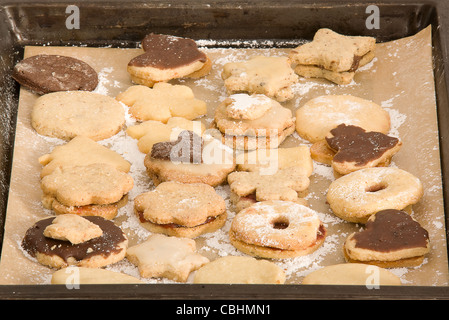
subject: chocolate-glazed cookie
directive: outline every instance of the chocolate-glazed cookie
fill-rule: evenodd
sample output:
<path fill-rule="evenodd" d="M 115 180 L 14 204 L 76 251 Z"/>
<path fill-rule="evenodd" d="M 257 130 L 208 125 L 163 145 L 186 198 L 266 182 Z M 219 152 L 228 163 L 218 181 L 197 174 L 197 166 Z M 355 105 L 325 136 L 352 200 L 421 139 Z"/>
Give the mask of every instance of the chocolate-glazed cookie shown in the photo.
<path fill-rule="evenodd" d="M 22 241 L 22 248 L 40 263 L 47 266 L 58 269 L 72 265 L 76 265 L 82 267 L 102 267 L 115 262 L 119 261 L 124 258 L 128 242 L 127 238 L 120 228 L 111 221 L 100 217 L 90 216 L 84 218 L 99 226 L 103 232 L 102 236 L 77 244 L 73 244 L 69 241 L 55 239 L 44 236 L 44 231 L 47 226 L 51 225 L 55 217 L 44 219 L 37 222 L 30 228 L 27 231 Z"/>
<path fill-rule="evenodd" d="M 198 78 L 204 76 L 210 72 L 212 66 L 212 62 L 203 51 L 199 50 L 193 39 L 178 37 L 170 35 L 158 34 L 150 33 L 142 41 L 142 46 L 144 53 L 140 54 L 129 61 L 127 68 L 133 83 L 144 85 L 151 87 L 156 83 L 169 81 L 173 79 L 186 78 Z"/>
<path fill-rule="evenodd" d="M 198 61 L 205 63 L 207 59 L 206 55 L 201 51 L 198 48 L 194 40 L 186 38 L 177 37 L 169 35 L 164 35 L 151 33 L 142 40 L 142 47 L 145 52 L 145 54 L 137 56 L 129 62 L 130 65 L 141 66 L 141 67 L 150 66 L 161 69 L 167 69 L 174 68 L 190 64 Z"/>
<path fill-rule="evenodd" d="M 38 94 L 43 94 L 60 91 L 73 91 L 77 90 L 86 91 L 92 91 L 98 86 L 98 74 L 92 67 L 85 62 L 75 58 L 66 56 L 41 54 L 29 57 L 16 64 L 13 70 L 12 77 L 21 85 Z"/>
<path fill-rule="evenodd" d="M 428 231 L 424 228 L 405 211 L 393 209 L 386 209 L 378 212 L 369 219 L 364 230 L 353 233 L 346 239 L 344 246 L 344 251 L 345 257 L 348 262 L 354 262 L 370 264 L 388 268 L 395 267 L 408 267 L 420 265 L 423 261 L 424 255 L 428 253 L 430 249 L 430 240 Z"/>

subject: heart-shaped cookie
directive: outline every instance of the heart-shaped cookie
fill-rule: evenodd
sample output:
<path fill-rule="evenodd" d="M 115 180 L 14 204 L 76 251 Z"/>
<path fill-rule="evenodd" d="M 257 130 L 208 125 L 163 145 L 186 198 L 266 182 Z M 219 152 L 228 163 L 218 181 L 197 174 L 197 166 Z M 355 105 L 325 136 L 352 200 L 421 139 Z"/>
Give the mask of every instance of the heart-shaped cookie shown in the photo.
<path fill-rule="evenodd" d="M 369 219 L 365 226 L 364 230 L 353 233 L 346 239 L 344 246 L 344 254 L 348 262 L 354 262 L 371 264 L 386 268 L 399 267 L 407 267 L 416 266 L 422 263 L 425 254 L 429 252 L 430 248 L 430 241 L 428 231 L 424 228 L 406 212 L 393 209 L 386 209 L 378 212 Z"/>

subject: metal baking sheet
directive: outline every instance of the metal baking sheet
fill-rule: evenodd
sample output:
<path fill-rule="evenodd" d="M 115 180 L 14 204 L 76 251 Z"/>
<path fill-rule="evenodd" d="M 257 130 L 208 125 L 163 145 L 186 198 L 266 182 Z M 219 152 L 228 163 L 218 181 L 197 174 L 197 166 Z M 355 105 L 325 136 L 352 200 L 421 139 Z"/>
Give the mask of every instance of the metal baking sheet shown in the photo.
<path fill-rule="evenodd" d="M 287 1 L 274 6 L 262 1 L 245 3 L 203 2 L 177 3 L 170 5 L 159 2 L 127 4 L 126 9 L 119 3 L 102 1 L 94 4 L 81 4 L 80 8 L 86 15 L 86 24 L 77 31 L 60 27 L 67 17 L 65 10 L 68 4 L 51 2 L 39 5 L 25 2 L 2 6 L 0 13 L 8 17 L 9 24 L 1 26 L 1 36 L 9 46 L 2 47 L 2 85 L 6 94 L 2 96 L 5 107 L 2 113 L 2 154 L 4 167 L 2 171 L 3 212 L 6 212 L 7 198 L 14 134 L 18 93 L 18 86 L 9 77 L 12 66 L 22 56 L 24 45 L 69 45 L 127 47 L 135 47 L 148 30 L 211 40 L 211 47 L 224 43 L 239 46 L 251 43 L 261 46 L 294 45 L 294 41 L 310 39 L 323 17 L 328 16 L 326 25 L 337 31 L 348 34 L 371 34 L 383 41 L 393 40 L 414 34 L 429 24 L 433 24 L 435 76 L 440 132 L 440 146 L 442 158 L 443 186 L 446 182 L 445 158 L 447 154 L 445 120 L 448 106 L 446 65 L 447 43 L 442 32 L 444 25 L 441 21 L 445 16 L 441 14 L 446 8 L 435 5 L 395 2 L 381 5 L 380 26 L 386 25 L 385 29 L 371 30 L 366 29 L 366 4 L 351 2 L 349 7 L 338 3 L 328 5 L 310 4 L 297 1 Z M 341 288 L 334 286 L 322 287 L 290 285 L 275 287 L 270 286 L 170 285 L 141 286 L 135 285 L 121 286 L 119 292 L 113 293 L 108 286 L 88 286 L 79 290 L 69 290 L 55 286 L 38 286 L 1 286 L 0 292 L 4 298 L 43 296 L 54 297 L 99 297 L 118 298 L 123 296 L 137 298 L 163 298 L 172 297 L 193 298 L 212 297 L 279 298 L 372 297 L 446 297 L 447 287 L 419 287 L 414 290 L 403 288 L 386 288 L 375 291 L 364 288 L 348 286 Z M 102 10 L 108 12 L 107 19 L 99 22 L 97 13 Z M 350 19 L 354 24 L 347 25 L 342 17 Z M 286 19 L 274 19 L 281 16 Z M 260 28 L 251 28 L 257 24 Z M 251 42 L 240 40 L 256 40 Z"/>

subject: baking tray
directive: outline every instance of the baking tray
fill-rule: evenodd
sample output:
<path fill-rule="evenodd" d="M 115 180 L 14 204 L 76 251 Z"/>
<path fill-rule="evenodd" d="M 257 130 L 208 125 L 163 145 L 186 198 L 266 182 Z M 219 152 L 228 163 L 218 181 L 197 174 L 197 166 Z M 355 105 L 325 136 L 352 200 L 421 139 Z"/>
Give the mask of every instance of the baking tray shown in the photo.
<path fill-rule="evenodd" d="M 1 93 L 0 130 L 1 184 L 0 221 L 3 231 L 7 204 L 19 91 L 19 85 L 9 77 L 13 66 L 21 59 L 25 45 L 78 45 L 96 47 L 137 47 L 144 36 L 150 31 L 194 38 L 215 40 L 209 46 L 241 46 L 249 42 L 253 46 L 294 46 L 298 40 L 310 40 L 317 29 L 327 27 L 344 34 L 375 36 L 380 41 L 389 41 L 412 35 L 432 24 L 435 85 L 437 99 L 445 217 L 447 226 L 449 221 L 448 201 L 449 127 L 449 96 L 448 91 L 449 71 L 449 4 L 445 2 L 409 1 L 404 0 L 374 3 L 380 10 L 380 29 L 367 29 L 365 23 L 367 17 L 366 8 L 370 3 L 355 1 L 328 1 L 324 2 L 284 1 L 277 3 L 270 1 L 178 1 L 170 3 L 163 1 L 122 2 L 114 1 L 76 2 L 82 14 L 80 29 L 67 29 L 64 24 L 67 17 L 66 8 L 73 3 L 66 1 L 54 1 L 36 2 L 30 1 L 14 2 L 0 1 L 0 58 L 0 81 Z M 0 285 L 0 298 L 5 299 L 225 299 L 444 299 L 449 298 L 449 288 L 445 286 L 417 286 L 383 287 L 379 289 L 368 289 L 363 286 L 242 285 L 145 284 L 141 285 L 85 285 L 75 290 L 68 290 L 64 285 Z M 257 40 L 250 42 L 241 40 Z"/>

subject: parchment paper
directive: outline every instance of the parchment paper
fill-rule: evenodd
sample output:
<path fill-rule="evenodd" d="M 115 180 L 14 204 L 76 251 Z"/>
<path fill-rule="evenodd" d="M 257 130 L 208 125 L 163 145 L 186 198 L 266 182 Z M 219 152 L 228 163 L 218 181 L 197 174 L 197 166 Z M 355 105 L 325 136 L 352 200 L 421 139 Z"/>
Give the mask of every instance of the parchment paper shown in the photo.
<path fill-rule="evenodd" d="M 421 267 L 389 269 L 402 278 L 403 285 L 430 286 L 448 286 L 448 270 L 438 137 L 431 45 L 431 31 L 430 26 L 415 36 L 377 45 L 376 58 L 357 72 L 353 82 L 349 85 L 339 86 L 323 80 L 303 79 L 295 86 L 295 98 L 283 104 L 294 112 L 310 99 L 320 95 L 333 94 L 350 94 L 374 101 L 390 112 L 392 126 L 390 134 L 400 137 L 404 146 L 393 159 L 392 165 L 411 172 L 422 180 L 425 192 L 421 201 L 413 207 L 413 216 L 430 232 L 431 250 Z M 21 88 L 11 181 L 6 218 L 5 234 L 0 265 L 0 284 L 49 284 L 53 270 L 39 264 L 20 249 L 20 243 L 27 229 L 40 219 L 52 216 L 52 212 L 44 209 L 41 203 L 40 174 L 41 167 L 37 159 L 65 141 L 38 135 L 30 126 L 30 112 L 37 96 Z M 286 271 L 287 283 L 300 283 L 303 276 L 323 266 L 344 262 L 342 245 L 346 237 L 353 231 L 360 230 L 362 226 L 340 220 L 333 215 L 325 201 L 326 190 L 334 178 L 331 168 L 314 162 L 314 169 L 307 198 L 311 207 L 318 211 L 328 230 L 328 235 L 323 246 L 314 253 L 307 256 L 293 259 L 274 261 Z M 99 73 L 100 83 L 96 91 L 114 97 L 132 84 L 125 67 L 131 58 L 141 53 L 140 49 L 95 48 L 81 47 L 43 47 L 25 47 L 25 57 L 41 53 L 66 55 L 76 57 L 90 64 Z M 122 132 L 113 137 L 100 142 L 121 154 L 132 163 L 131 172 L 135 180 L 135 185 L 129 196 L 128 205 L 121 209 L 115 221 L 127 233 L 131 245 L 144 241 L 150 233 L 141 227 L 132 210 L 134 196 L 154 188 L 144 169 L 143 162 L 144 155 L 138 151 L 135 140 Z M 221 49 L 204 49 L 214 63 L 212 71 L 207 77 L 199 79 L 174 81 L 191 87 L 197 98 L 205 100 L 208 105 L 208 114 L 201 119 L 207 126 L 211 123 L 215 107 L 227 96 L 220 75 L 223 66 L 226 62 L 243 60 L 255 54 L 274 55 L 287 55 L 288 49 Z M 228 222 L 221 230 L 196 238 L 198 251 L 211 259 L 227 255 L 243 255 L 229 243 L 227 234 L 234 214 L 229 201 L 228 185 L 215 188 L 229 203 Z M 139 277 L 137 268 L 125 260 L 106 268 Z M 281 147 L 309 144 L 295 133 L 284 142 Z M 142 279 L 149 283 L 173 283 L 166 279 Z M 133 125 L 134 121 L 128 116 L 126 125 Z"/>

